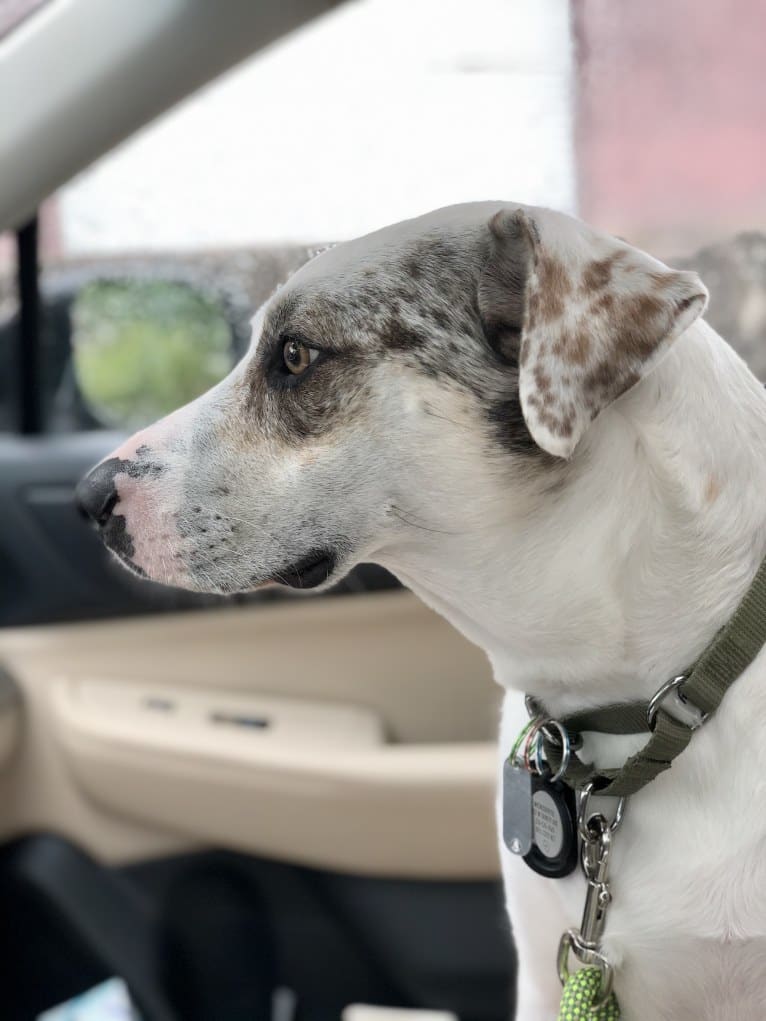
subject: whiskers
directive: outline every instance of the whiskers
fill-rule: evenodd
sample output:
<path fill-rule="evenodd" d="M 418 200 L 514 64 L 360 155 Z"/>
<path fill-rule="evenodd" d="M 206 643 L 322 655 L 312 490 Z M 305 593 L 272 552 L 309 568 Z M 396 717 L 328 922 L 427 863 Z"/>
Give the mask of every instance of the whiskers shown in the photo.
<path fill-rule="evenodd" d="M 411 527 L 424 531 L 432 533 L 455 536 L 462 533 L 436 528 L 425 524 L 421 521 L 415 520 L 414 516 L 409 511 L 406 515 L 400 508 L 392 504 L 388 508 L 388 512 L 403 523 Z"/>

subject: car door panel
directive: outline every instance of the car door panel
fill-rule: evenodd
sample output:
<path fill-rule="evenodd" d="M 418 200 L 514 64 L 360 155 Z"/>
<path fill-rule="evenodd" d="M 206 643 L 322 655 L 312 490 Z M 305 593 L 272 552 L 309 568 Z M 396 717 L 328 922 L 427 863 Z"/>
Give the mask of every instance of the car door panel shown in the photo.
<path fill-rule="evenodd" d="M 71 795 L 113 817 L 197 843 L 206 843 L 349 872 L 406 877 L 493 877 L 498 870 L 492 821 L 496 693 L 484 656 L 408 593 L 399 591 L 323 600 L 289 599 L 270 605 L 105 623 L 0 632 L 0 656 L 20 685 L 54 749 L 48 751 L 67 775 Z M 67 822 L 56 814 L 46 822 L 67 832 Z M 97 836 L 92 849 L 107 850 Z"/>

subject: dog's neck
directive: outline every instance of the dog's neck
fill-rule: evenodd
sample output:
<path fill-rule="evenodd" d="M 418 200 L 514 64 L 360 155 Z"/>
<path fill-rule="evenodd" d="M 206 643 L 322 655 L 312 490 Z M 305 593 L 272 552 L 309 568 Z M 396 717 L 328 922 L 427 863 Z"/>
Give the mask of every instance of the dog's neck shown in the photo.
<path fill-rule="evenodd" d="M 665 680 L 689 666 L 738 605 L 766 550 L 766 394 L 739 357 L 701 320 L 685 334 L 655 371 L 597 419 L 572 460 L 565 482 L 535 503 L 522 517 L 483 513 L 471 520 L 467 531 L 440 540 L 438 535 L 391 559 L 390 566 L 419 595 L 489 653 L 499 683 L 538 695 L 554 713 L 607 701 L 649 697 Z M 485 503 L 504 500 L 511 506 L 514 495 L 506 489 Z"/>

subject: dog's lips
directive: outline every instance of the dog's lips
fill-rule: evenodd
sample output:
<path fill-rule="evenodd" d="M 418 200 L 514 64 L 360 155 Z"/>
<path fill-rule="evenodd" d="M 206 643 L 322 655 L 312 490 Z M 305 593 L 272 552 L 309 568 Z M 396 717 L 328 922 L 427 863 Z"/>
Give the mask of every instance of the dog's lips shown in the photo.
<path fill-rule="evenodd" d="M 336 555 L 330 549 L 312 552 L 279 572 L 274 580 L 279 583 L 297 589 L 310 589 L 316 587 L 329 579 L 333 572 L 336 562 Z"/>

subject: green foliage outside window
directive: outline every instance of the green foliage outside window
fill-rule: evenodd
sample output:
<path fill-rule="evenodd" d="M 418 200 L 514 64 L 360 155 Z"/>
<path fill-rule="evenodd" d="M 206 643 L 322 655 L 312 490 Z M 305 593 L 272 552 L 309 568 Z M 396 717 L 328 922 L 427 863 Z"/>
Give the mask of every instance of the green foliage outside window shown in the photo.
<path fill-rule="evenodd" d="M 93 414 L 106 426 L 129 429 L 139 428 L 195 398 L 226 375 L 232 364 L 230 328 L 216 302 L 185 284 L 162 281 L 97 281 L 84 287 L 73 308 L 73 339 L 75 372 L 81 392 Z"/>

